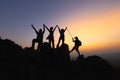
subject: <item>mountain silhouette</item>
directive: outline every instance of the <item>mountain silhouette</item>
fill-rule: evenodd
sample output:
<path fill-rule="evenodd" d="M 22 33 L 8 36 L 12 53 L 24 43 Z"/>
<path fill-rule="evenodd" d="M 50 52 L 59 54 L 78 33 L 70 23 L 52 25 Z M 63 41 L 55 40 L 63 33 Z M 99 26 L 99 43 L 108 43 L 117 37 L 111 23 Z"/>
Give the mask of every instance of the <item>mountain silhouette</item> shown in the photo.
<path fill-rule="evenodd" d="M 1 75 L 0 79 L 3 80 L 13 79 L 20 80 L 51 80 L 49 79 L 56 80 L 120 80 L 120 71 L 115 68 L 111 65 L 104 59 L 98 56 L 92 55 L 94 56 L 89 56 L 86 58 L 85 59 L 83 55 L 79 55 L 76 60 L 77 61 L 71 61 L 70 59 L 69 46 L 65 43 L 55 49 L 53 48 L 51 48 L 51 46 L 49 43 L 45 42 L 42 44 L 40 52 L 37 51 L 32 48 L 27 47 L 23 49 L 22 47 L 12 41 L 8 39 L 0 39 L 0 56 L 1 62 L 0 71 Z"/>

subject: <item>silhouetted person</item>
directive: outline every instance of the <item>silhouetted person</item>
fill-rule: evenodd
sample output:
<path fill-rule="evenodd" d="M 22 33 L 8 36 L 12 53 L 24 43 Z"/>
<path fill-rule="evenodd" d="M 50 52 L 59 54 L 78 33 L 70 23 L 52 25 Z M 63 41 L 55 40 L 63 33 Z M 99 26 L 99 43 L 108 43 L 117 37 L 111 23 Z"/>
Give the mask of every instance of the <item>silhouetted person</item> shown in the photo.
<path fill-rule="evenodd" d="M 64 44 L 65 38 L 64 32 L 66 31 L 67 27 L 64 29 L 60 29 L 58 25 L 56 25 L 58 28 L 60 35 L 57 46 L 58 48 L 61 40 L 62 40 L 62 44 Z"/>
<path fill-rule="evenodd" d="M 50 46 L 52 42 L 52 48 L 56 48 L 54 46 L 54 35 L 53 35 L 56 28 L 56 26 L 53 30 L 53 27 L 50 27 L 50 30 L 44 23 L 43 25 L 49 32 L 49 34 L 47 38 L 45 38 L 49 40 L 49 42 Z"/>
<path fill-rule="evenodd" d="M 72 52 L 74 50 L 76 50 L 80 56 L 79 47 L 79 46 L 83 45 L 82 44 L 80 40 L 79 41 L 78 37 L 75 37 L 75 41 L 73 38 L 73 41 L 75 44 L 71 51 L 70 52 Z"/>
<path fill-rule="evenodd" d="M 33 25 L 31 25 L 32 27 L 35 31 L 37 35 L 37 38 L 32 40 L 32 48 L 34 49 L 35 42 L 38 42 L 38 44 L 37 50 L 38 52 L 43 42 L 43 36 L 45 31 L 45 27 L 43 25 L 43 32 L 42 29 L 38 29 L 40 30 L 38 32 Z"/>

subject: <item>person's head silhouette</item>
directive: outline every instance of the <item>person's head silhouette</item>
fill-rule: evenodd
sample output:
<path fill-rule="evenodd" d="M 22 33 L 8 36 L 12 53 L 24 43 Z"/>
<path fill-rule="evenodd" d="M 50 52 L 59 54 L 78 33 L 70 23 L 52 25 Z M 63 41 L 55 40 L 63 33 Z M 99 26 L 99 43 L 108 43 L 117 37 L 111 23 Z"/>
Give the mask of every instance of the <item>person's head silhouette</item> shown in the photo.
<path fill-rule="evenodd" d="M 78 37 L 76 35 L 75 39 L 78 40 Z"/>
<path fill-rule="evenodd" d="M 42 31 L 42 29 L 39 29 L 39 33 L 43 32 Z"/>
<path fill-rule="evenodd" d="M 64 29 L 61 29 L 61 32 L 64 32 Z"/>
<path fill-rule="evenodd" d="M 53 29 L 53 27 L 50 27 L 50 31 L 54 30 Z"/>

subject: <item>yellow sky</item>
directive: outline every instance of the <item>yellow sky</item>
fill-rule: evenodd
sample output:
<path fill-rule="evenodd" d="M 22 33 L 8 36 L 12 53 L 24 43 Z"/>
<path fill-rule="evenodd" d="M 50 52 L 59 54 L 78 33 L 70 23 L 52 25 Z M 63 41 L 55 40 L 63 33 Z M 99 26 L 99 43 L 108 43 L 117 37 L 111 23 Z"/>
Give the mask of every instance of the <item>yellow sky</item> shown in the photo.
<path fill-rule="evenodd" d="M 48 5 L 43 5 L 47 3 L 46 2 L 46 0 L 39 0 L 36 5 L 36 1 L 33 5 L 33 2 L 28 3 L 27 1 L 20 3 L 12 2 L 5 2 L 1 3 L 0 8 L 2 11 L 0 17 L 1 15 L 0 22 L 1 20 L 0 26 L 1 28 L 0 35 L 2 38 L 9 39 L 13 40 L 16 43 L 20 45 L 24 48 L 25 47 L 31 47 L 33 37 L 34 38 L 36 38 L 36 34 L 34 30 L 32 29 L 30 25 L 33 24 L 37 30 L 41 28 L 42 28 L 42 24 L 46 24 L 49 27 L 53 26 L 58 25 L 62 28 L 68 27 L 68 28 L 71 33 L 73 37 L 78 36 L 80 40 L 81 40 L 83 45 L 80 47 L 80 51 L 85 51 L 82 53 L 92 51 L 101 50 L 105 52 L 105 49 L 110 52 L 112 51 L 116 51 L 120 52 L 118 48 L 119 46 L 120 48 L 120 1 L 118 0 L 92 0 L 94 1 L 80 0 L 61 0 L 49 2 L 47 2 Z M 74 44 L 67 30 L 65 33 L 65 43 L 67 43 L 68 44 L 70 49 L 74 46 Z M 56 45 L 59 37 L 59 33 L 58 29 L 56 29 L 54 34 L 55 38 L 55 47 Z M 48 42 L 46 39 L 49 33 L 46 29 L 44 36 L 44 42 Z"/>
<path fill-rule="evenodd" d="M 78 14 L 74 17 L 68 20 L 66 25 L 69 29 L 69 30 L 73 36 L 78 36 L 83 43 L 83 45 L 82 49 L 93 48 L 95 48 L 105 46 L 109 44 L 110 42 L 110 45 L 113 45 L 114 42 L 116 45 L 120 45 L 120 9 L 118 8 L 111 8 L 111 9 L 102 14 L 100 13 L 101 14 L 97 13 L 99 14 L 92 13 L 92 12 L 86 15 L 82 16 L 82 17 Z M 66 34 L 66 41 L 64 42 L 66 42 L 70 45 L 70 49 L 73 45 L 73 44 L 68 32 L 64 33 Z M 83 48 L 86 46 L 88 48 Z M 96 46 L 99 45 L 101 46 Z"/>
<path fill-rule="evenodd" d="M 79 15 L 81 15 L 79 11 L 73 16 L 72 16 L 73 14 L 67 16 L 65 20 L 61 20 L 61 22 L 58 22 L 58 24 L 61 28 L 65 28 L 67 26 L 73 37 L 78 36 L 80 40 L 81 40 L 83 44 L 84 45 L 80 47 L 81 52 L 82 51 L 85 51 L 99 49 L 103 49 L 108 47 L 112 47 L 114 44 L 114 46 L 119 46 L 120 44 L 120 11 L 119 7 L 113 7 L 115 8 L 110 8 L 110 9 L 106 11 L 101 13 L 92 11 L 88 11 L 89 13 L 82 14 L 82 16 Z M 71 38 L 67 30 L 65 33 L 65 43 L 67 43 L 68 44 L 70 49 L 74 46 L 74 43 L 73 43 Z M 57 44 L 59 36 L 59 33 L 57 28 L 54 35 L 55 37 L 55 44 Z M 24 41 L 23 46 L 27 46 L 25 45 L 31 46 L 31 42 L 33 38 L 32 36 L 32 39 L 28 41 Z M 47 30 L 46 30 L 44 38 L 44 42 L 46 42 L 46 38 L 48 34 Z M 33 33 L 35 36 L 34 32 Z M 113 47 L 115 48 L 117 47 Z"/>

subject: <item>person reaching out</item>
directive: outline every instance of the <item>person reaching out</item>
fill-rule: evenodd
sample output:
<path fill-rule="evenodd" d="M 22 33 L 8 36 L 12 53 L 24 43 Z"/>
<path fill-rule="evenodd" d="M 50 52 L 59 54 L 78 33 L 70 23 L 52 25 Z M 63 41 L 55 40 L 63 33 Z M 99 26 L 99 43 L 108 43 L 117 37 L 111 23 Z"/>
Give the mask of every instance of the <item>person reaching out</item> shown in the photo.
<path fill-rule="evenodd" d="M 37 49 L 37 51 L 39 51 L 41 46 L 43 42 L 43 36 L 45 31 L 45 27 L 43 25 L 43 30 L 41 29 L 40 28 L 38 32 L 35 27 L 34 27 L 32 23 L 31 26 L 35 31 L 37 35 L 36 39 L 33 39 L 32 42 L 32 48 L 34 49 L 35 42 L 39 43 L 38 44 Z"/>
<path fill-rule="evenodd" d="M 53 35 L 56 28 L 56 25 L 54 29 L 52 28 L 54 27 L 50 27 L 50 30 L 44 23 L 43 25 L 49 32 L 49 34 L 47 38 L 45 38 L 49 40 L 49 42 L 50 46 L 52 42 L 52 48 L 56 48 L 54 46 L 54 35 Z"/>
<path fill-rule="evenodd" d="M 58 25 L 56 25 L 58 28 L 60 35 L 57 46 L 58 48 L 61 40 L 62 40 L 62 44 L 64 44 L 65 39 L 65 35 L 64 34 L 67 28 L 67 27 L 64 29 L 60 29 Z"/>
<path fill-rule="evenodd" d="M 79 46 L 82 46 L 82 42 L 78 38 L 78 37 L 74 37 L 74 39 L 72 37 L 73 41 L 75 44 L 74 46 L 70 52 L 72 52 L 73 50 L 76 50 L 79 56 L 80 55 L 80 52 L 79 52 Z M 74 40 L 75 39 L 75 40 Z"/>

